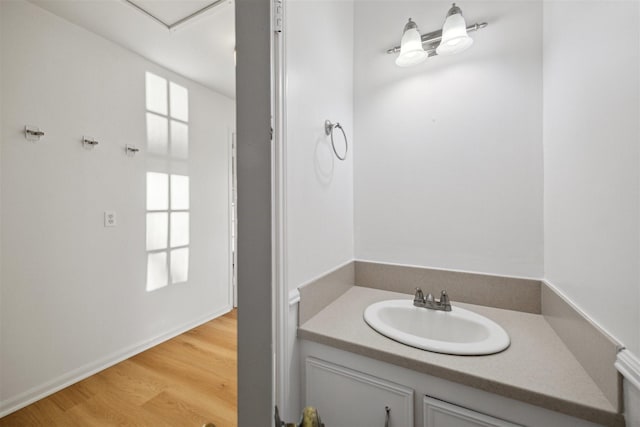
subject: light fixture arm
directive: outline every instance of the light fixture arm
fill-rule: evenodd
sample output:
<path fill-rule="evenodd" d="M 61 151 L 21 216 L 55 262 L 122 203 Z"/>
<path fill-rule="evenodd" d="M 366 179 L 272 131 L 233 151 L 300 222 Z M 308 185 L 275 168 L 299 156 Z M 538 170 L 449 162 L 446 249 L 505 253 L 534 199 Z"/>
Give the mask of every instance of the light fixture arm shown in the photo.
<path fill-rule="evenodd" d="M 435 49 L 442 38 L 442 29 L 438 30 L 421 35 L 421 40 L 423 45 L 428 45 L 424 48 L 431 57 L 436 55 Z M 486 27 L 489 23 L 483 22 L 474 24 L 466 27 L 467 32 L 477 31 L 481 29 Z M 401 46 L 396 46 L 391 48 L 386 51 L 387 54 L 394 54 L 400 52 Z"/>

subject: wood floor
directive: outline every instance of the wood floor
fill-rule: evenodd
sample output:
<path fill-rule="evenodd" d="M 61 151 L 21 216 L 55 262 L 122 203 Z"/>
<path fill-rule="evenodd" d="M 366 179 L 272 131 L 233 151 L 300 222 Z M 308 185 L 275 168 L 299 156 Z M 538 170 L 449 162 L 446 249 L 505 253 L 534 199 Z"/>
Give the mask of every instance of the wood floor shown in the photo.
<path fill-rule="evenodd" d="M 213 423 L 218 427 L 237 427 L 237 312 L 233 312 L 205 324 L 118 364 L 1 419 L 0 427 L 41 426 L 134 426 L 201 427 L 206 423 Z"/>

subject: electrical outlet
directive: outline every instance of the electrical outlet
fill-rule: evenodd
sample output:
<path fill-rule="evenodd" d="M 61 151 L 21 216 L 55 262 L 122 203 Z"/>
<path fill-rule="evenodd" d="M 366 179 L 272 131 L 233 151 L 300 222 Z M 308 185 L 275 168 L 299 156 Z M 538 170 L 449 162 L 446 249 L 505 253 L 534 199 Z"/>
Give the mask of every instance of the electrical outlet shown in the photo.
<path fill-rule="evenodd" d="M 117 225 L 117 221 L 116 212 L 114 211 L 105 211 L 104 214 L 104 226 L 107 227 L 114 227 Z"/>

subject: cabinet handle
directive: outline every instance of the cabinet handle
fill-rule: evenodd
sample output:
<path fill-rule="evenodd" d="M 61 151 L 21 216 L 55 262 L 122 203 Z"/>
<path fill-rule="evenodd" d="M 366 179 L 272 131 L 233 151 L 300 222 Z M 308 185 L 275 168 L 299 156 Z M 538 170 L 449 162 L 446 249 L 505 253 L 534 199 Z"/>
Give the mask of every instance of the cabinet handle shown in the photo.
<path fill-rule="evenodd" d="M 385 420 L 385 427 L 390 427 L 390 413 L 391 409 L 387 406 L 385 408 L 386 413 Z"/>

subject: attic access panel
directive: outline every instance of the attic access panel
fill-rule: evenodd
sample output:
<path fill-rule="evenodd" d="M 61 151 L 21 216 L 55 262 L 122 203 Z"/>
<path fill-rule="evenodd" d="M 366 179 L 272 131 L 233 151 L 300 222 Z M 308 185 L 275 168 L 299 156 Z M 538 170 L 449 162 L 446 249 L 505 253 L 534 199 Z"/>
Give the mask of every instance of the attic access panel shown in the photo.
<path fill-rule="evenodd" d="M 141 0 L 125 0 L 127 3 L 165 27 L 169 30 L 173 30 L 190 20 L 211 10 L 216 6 L 229 0 L 205 0 L 173 1 Z"/>

